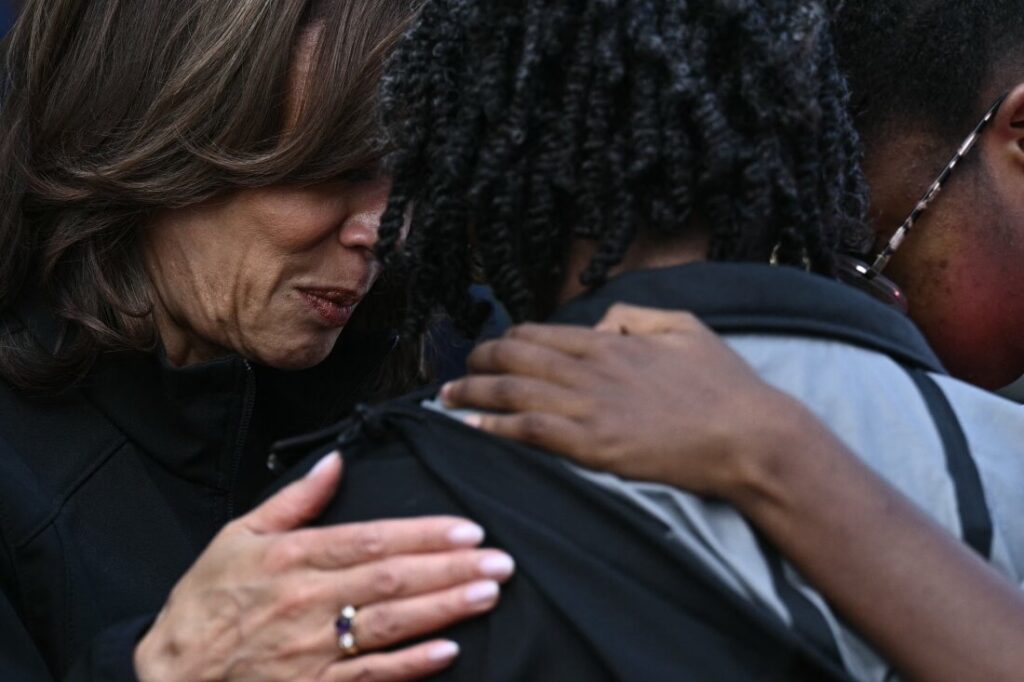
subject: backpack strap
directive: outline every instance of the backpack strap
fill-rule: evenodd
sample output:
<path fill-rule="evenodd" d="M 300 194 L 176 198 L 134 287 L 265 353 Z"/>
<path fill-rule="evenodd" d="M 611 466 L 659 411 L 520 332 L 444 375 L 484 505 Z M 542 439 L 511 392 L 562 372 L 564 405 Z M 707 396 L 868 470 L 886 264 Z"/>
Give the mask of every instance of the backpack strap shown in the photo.
<path fill-rule="evenodd" d="M 993 539 L 993 525 L 979 471 L 970 451 L 966 437 L 959 421 L 947 397 L 932 377 L 921 369 L 905 368 L 919 390 L 930 412 L 943 444 L 947 469 L 954 486 L 963 539 L 967 544 L 986 560 L 991 558 Z"/>

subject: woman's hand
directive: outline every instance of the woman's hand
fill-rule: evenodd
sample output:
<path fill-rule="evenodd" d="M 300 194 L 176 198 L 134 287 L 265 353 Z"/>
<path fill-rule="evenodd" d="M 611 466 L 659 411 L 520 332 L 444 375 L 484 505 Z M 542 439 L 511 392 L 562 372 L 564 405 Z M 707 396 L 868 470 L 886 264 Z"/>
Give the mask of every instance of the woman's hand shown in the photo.
<path fill-rule="evenodd" d="M 448 667 L 459 651 L 454 642 L 436 640 L 387 653 L 374 653 L 490 610 L 499 598 L 499 585 L 513 574 L 513 560 L 500 551 L 475 549 L 484 537 L 479 526 L 457 518 L 425 518 L 310 528 L 301 528 L 316 517 L 334 493 L 341 476 L 341 458 L 335 453 L 323 459 L 304 479 L 294 482 L 252 512 L 228 524 L 176 586 L 160 616 L 135 651 L 137 675 L 143 682 L 183 680 L 414 680 Z M 334 623 L 346 604 L 359 607 L 353 631 L 361 654 L 344 658 Z"/>
<path fill-rule="evenodd" d="M 701 494 L 727 497 L 742 492 L 745 480 L 754 475 L 752 455 L 765 449 L 749 445 L 785 439 L 784 427 L 804 427 L 805 409 L 764 383 L 747 364 L 692 315 L 616 305 L 595 330 L 568 326 L 524 325 L 513 329 L 502 339 L 480 345 L 468 359 L 472 375 L 444 386 L 441 397 L 449 406 L 482 409 L 493 413 L 470 416 L 469 421 L 485 431 L 565 454 L 584 465 L 630 478 L 664 482 Z"/>

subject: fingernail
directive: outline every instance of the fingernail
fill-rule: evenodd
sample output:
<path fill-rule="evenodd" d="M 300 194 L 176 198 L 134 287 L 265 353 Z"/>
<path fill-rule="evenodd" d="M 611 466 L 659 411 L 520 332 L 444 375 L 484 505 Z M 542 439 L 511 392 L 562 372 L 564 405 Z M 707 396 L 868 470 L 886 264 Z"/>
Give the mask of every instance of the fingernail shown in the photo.
<path fill-rule="evenodd" d="M 475 428 L 480 428 L 482 424 L 482 415 L 475 413 L 471 413 L 463 416 L 463 422 L 468 426 Z"/>
<path fill-rule="evenodd" d="M 460 647 L 456 642 L 450 641 L 446 641 L 429 648 L 428 655 L 429 660 L 437 662 L 453 659 L 460 653 Z"/>
<path fill-rule="evenodd" d="M 340 457 L 340 453 L 337 451 L 333 451 L 319 460 L 307 474 L 308 479 L 317 476 L 330 465 L 335 458 Z"/>
<path fill-rule="evenodd" d="M 515 562 L 509 555 L 498 553 L 500 554 L 491 554 L 482 559 L 479 564 L 479 569 L 482 574 L 488 577 L 499 579 L 504 579 L 511 575 L 515 569 Z"/>
<path fill-rule="evenodd" d="M 466 523 L 456 526 L 448 532 L 448 539 L 453 545 L 460 546 L 474 546 L 478 545 L 483 541 L 485 534 L 483 528 L 476 524 L 470 523 Z"/>
<path fill-rule="evenodd" d="M 441 387 L 440 394 L 443 402 L 448 403 L 450 395 L 453 382 L 448 382 Z"/>
<path fill-rule="evenodd" d="M 466 588 L 465 593 L 465 597 L 466 601 L 472 604 L 478 604 L 492 601 L 498 596 L 500 589 L 498 583 L 493 581 L 482 581 L 473 584 Z"/>

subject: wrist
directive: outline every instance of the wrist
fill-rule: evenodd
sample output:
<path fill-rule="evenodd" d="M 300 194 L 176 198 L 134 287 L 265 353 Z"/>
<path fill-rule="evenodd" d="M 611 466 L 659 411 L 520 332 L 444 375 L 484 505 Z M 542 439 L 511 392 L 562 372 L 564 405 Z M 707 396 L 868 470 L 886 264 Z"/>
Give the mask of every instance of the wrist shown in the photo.
<path fill-rule="evenodd" d="M 186 648 L 175 642 L 174 637 L 165 635 L 167 628 L 161 625 L 163 613 L 136 646 L 133 657 L 136 676 L 140 682 L 175 682 L 189 680 L 222 679 L 201 673 L 195 668 L 199 661 L 195 657 L 187 655 Z"/>
<path fill-rule="evenodd" d="M 836 438 L 801 403 L 773 388 L 765 387 L 743 402 L 749 406 L 742 412 L 748 416 L 739 427 L 732 430 L 723 451 L 726 464 L 723 468 L 724 474 L 719 484 L 718 494 L 745 514 L 755 515 L 765 508 L 776 509 L 786 506 L 795 490 L 799 490 L 802 477 L 822 447 L 831 447 Z"/>

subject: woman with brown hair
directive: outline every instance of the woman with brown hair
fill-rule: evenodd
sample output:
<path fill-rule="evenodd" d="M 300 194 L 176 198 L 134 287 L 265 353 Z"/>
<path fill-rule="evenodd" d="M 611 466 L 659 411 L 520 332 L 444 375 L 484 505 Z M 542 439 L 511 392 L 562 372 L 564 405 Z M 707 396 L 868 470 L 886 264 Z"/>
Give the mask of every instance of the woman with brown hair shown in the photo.
<path fill-rule="evenodd" d="M 501 552 L 476 549 L 484 535 L 477 525 L 452 517 L 303 529 L 332 495 L 340 478 L 340 459 L 330 456 L 309 476 L 256 507 L 268 476 L 266 453 L 276 439 L 334 420 L 376 391 L 395 389 L 415 375 L 417 348 L 395 348 L 387 317 L 394 316 L 374 253 L 377 226 L 390 186 L 377 167 L 384 148 L 377 132 L 376 89 L 383 57 L 417 7 L 410 0 L 334 0 L 209 2 L 198 0 L 31 1 L 5 42 L 0 117 L 0 498 L 0 668 L 3 679 L 412 679 L 443 669 L 458 653 L 454 642 L 434 641 L 384 654 L 373 653 L 492 608 L 514 564 Z M 361 656 L 352 645 L 351 627 L 358 627 Z M 358 624 L 345 615 L 358 603 Z"/>

